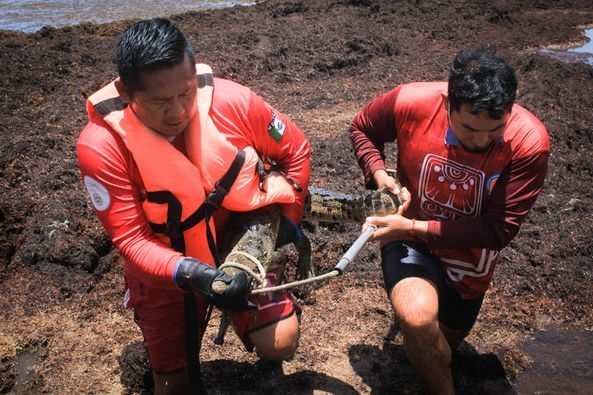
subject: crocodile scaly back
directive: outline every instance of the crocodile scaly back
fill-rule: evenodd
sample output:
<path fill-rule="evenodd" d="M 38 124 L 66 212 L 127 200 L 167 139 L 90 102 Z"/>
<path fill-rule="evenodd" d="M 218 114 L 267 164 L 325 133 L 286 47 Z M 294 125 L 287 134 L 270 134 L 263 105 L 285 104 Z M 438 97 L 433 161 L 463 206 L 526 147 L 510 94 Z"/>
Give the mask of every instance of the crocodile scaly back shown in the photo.
<path fill-rule="evenodd" d="M 401 204 L 399 196 L 392 193 L 384 188 L 378 190 L 370 191 L 364 196 L 354 196 L 314 187 L 310 187 L 305 206 L 304 218 L 308 220 L 327 222 L 358 222 L 362 224 L 368 216 L 382 216 L 395 213 Z"/>

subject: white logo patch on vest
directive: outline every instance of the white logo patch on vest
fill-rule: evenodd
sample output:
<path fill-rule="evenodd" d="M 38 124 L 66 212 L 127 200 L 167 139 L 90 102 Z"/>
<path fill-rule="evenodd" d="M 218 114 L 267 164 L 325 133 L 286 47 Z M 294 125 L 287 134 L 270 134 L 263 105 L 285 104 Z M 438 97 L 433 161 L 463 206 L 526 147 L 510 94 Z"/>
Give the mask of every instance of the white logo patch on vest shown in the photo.
<path fill-rule="evenodd" d="M 97 211 L 104 211 L 109 207 L 110 203 L 110 196 L 107 189 L 101 183 L 89 176 L 84 176 L 84 183 L 91 200 L 94 207 Z"/>
<path fill-rule="evenodd" d="M 276 142 L 280 142 L 281 139 L 285 131 L 286 127 L 284 123 L 278 118 L 277 119 L 276 115 L 272 110 L 272 118 L 270 123 L 268 126 L 268 131 L 270 135 Z"/>

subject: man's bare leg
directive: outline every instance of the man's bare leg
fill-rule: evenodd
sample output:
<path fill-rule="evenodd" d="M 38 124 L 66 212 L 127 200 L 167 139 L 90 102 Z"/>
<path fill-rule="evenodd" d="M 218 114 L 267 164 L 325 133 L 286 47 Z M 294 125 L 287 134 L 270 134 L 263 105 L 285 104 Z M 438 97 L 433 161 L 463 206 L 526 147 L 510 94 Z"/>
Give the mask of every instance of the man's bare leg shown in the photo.
<path fill-rule="evenodd" d="M 441 331 L 447 340 L 448 343 L 451 350 L 455 350 L 460 344 L 468 335 L 470 331 L 452 329 L 447 327 L 441 323 L 439 326 Z"/>
<path fill-rule="evenodd" d="M 411 277 L 402 280 L 395 285 L 391 291 L 390 298 L 399 325 L 402 330 L 404 346 L 409 359 L 419 374 L 425 381 L 432 394 L 448 395 L 455 394 L 451 370 L 451 349 L 446 338 L 440 329 L 438 319 L 438 296 L 437 291 L 433 283 L 422 278 Z"/>
<path fill-rule="evenodd" d="M 274 361 L 280 361 L 285 360 L 293 356 L 297 349 L 300 335 L 300 320 L 298 314 L 294 313 L 292 315 L 276 323 L 249 334 L 249 339 L 255 347 L 259 356 L 265 360 Z"/>

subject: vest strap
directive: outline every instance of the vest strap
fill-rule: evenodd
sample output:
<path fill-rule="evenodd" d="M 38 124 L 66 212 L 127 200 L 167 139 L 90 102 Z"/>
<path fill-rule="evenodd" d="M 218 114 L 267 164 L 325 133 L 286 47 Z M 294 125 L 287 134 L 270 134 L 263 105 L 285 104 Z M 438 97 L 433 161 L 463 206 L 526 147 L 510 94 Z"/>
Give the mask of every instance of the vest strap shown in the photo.
<path fill-rule="evenodd" d="M 210 218 L 220 206 L 226 195 L 231 188 L 241 169 L 245 160 L 245 151 L 239 150 L 231 166 L 220 180 L 216 183 L 215 187 L 209 194 L 205 201 L 201 204 L 199 208 L 183 221 L 181 219 L 182 207 L 178 199 L 169 191 L 157 191 L 147 192 L 147 199 L 152 202 L 159 204 L 168 204 L 167 215 L 167 222 L 159 224 L 150 222 L 151 229 L 156 233 L 162 233 L 166 235 L 170 238 L 172 247 L 179 252 L 185 253 L 185 244 L 183 236 L 183 232 L 193 227 L 205 218 Z"/>
<path fill-rule="evenodd" d="M 228 193 L 237 177 L 244 163 L 246 154 L 243 150 L 239 150 L 231 166 L 220 180 L 216 182 L 214 189 L 209 194 L 205 202 L 214 208 L 214 211 L 220 207 L 224 198 Z"/>
<path fill-rule="evenodd" d="M 103 118 L 113 111 L 118 111 L 122 110 L 126 108 L 126 104 L 122 101 L 119 96 L 114 98 L 106 99 L 94 105 L 95 111 Z"/>
<path fill-rule="evenodd" d="M 206 86 L 214 86 L 214 82 L 213 75 L 212 73 L 207 73 L 205 74 L 199 74 L 196 76 L 198 85 L 198 88 L 202 88 Z"/>

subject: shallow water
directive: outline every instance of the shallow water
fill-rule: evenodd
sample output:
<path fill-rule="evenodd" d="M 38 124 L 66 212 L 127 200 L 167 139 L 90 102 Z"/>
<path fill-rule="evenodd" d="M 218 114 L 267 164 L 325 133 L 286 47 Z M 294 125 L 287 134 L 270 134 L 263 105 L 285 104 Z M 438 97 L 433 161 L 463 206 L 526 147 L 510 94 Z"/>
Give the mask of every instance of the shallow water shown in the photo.
<path fill-rule="evenodd" d="M 40 363 L 42 362 L 42 358 L 38 351 L 33 346 L 33 348 L 25 350 L 16 357 L 13 367 L 16 373 L 15 382 L 11 393 L 17 394 L 20 393 L 25 393 L 28 382 L 39 378 L 37 371 L 40 367 Z"/>
<path fill-rule="evenodd" d="M 570 49 L 567 51 L 571 52 L 582 53 L 587 53 L 593 55 L 593 29 L 588 29 L 584 31 L 588 41 L 585 45 L 575 48 Z"/>
<path fill-rule="evenodd" d="M 531 365 L 517 377 L 515 388 L 519 394 L 548 395 L 583 394 L 593 394 L 593 332 L 548 331 L 536 333 L 533 339 L 523 345 L 523 350 L 532 360 Z"/>
<path fill-rule="evenodd" d="M 541 49 L 539 53 L 567 62 L 584 62 L 593 66 L 593 29 L 588 29 L 584 31 L 588 42 L 581 46 L 565 50 L 561 50 L 546 48 Z"/>
<path fill-rule="evenodd" d="M 176 1 L 166 0 L 133 0 L 119 1 L 99 0 L 95 1 L 89 0 L 84 1 L 68 0 L 36 0 L 0 0 L 0 30 L 15 30 L 30 33 L 38 30 L 45 26 L 60 27 L 79 24 L 83 22 L 90 22 L 98 24 L 127 19 L 138 18 L 165 17 L 189 11 L 197 11 L 207 9 L 254 5 L 256 1 L 238 0 L 180 0 Z"/>

